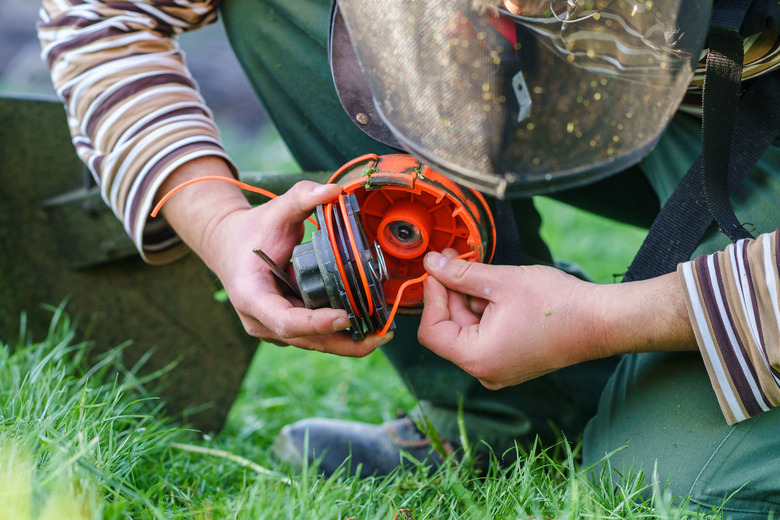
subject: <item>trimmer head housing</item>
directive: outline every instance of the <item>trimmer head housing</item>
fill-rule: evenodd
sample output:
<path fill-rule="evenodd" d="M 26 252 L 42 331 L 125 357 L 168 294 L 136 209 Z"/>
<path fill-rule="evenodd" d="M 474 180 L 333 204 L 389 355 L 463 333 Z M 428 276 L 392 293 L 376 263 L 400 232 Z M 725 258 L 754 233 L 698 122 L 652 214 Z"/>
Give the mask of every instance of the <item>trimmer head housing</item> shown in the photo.
<path fill-rule="evenodd" d="M 470 253 L 474 261 L 490 262 L 495 248 L 495 232 L 493 218 L 485 199 L 476 191 L 465 189 L 424 165 L 410 155 L 397 154 L 384 156 L 366 155 L 349 162 L 334 174 L 330 181 L 341 185 L 344 194 L 334 203 L 318 206 L 316 215 L 321 229 L 313 232 L 311 241 L 297 246 L 293 253 L 292 264 L 302 298 L 308 308 L 332 307 L 348 310 L 353 339 L 360 339 L 369 333 L 382 330 L 392 317 L 387 306 L 397 303 L 399 313 L 421 313 L 424 289 L 420 283 L 400 291 L 402 283 L 425 274 L 423 259 L 428 252 L 453 248 L 461 255 Z"/>

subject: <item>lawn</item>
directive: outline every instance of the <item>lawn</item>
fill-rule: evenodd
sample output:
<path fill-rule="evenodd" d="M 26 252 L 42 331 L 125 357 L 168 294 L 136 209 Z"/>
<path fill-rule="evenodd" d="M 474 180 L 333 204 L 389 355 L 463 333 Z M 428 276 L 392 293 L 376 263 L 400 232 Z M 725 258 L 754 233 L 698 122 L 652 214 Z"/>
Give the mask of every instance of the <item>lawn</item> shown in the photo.
<path fill-rule="evenodd" d="M 591 485 L 576 464 L 576 448 L 563 445 L 529 450 L 512 466 L 500 468 L 493 464 L 485 474 L 476 473 L 468 464 L 448 465 L 432 473 L 416 463 L 386 479 L 345 477 L 342 473 L 325 480 L 314 467 L 290 468 L 275 461 L 270 453 L 270 442 L 283 423 L 312 414 L 380 421 L 412 402 L 380 355 L 357 361 L 266 346 L 261 349 L 225 431 L 214 438 L 201 435 L 164 416 L 154 395 L 155 380 L 142 381 L 121 365 L 121 346 L 94 365 L 86 362 L 90 345 L 78 342 L 66 312 L 52 308 L 52 325 L 44 342 L 30 343 L 23 328 L 20 336 L 0 351 L 0 520 L 130 518 L 254 519 L 259 518 L 363 519 L 526 518 L 684 518 L 675 503 L 658 490 L 654 501 L 640 501 L 638 491 L 649 484 L 639 475 L 616 488 L 608 478 Z"/>

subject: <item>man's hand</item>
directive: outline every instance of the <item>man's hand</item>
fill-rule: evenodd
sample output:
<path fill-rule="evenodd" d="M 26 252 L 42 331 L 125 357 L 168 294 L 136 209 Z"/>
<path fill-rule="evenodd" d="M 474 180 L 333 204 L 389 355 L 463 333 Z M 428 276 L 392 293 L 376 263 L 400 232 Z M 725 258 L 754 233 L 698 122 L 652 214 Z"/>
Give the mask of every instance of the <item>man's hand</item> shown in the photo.
<path fill-rule="evenodd" d="M 445 255 L 429 252 L 424 265 L 431 276 L 426 280 L 424 310 L 418 335 L 421 343 L 476 377 L 488 388 L 493 389 L 514 385 L 570 365 L 615 354 L 642 351 L 696 349 L 681 290 L 674 274 L 643 282 L 611 285 L 590 284 L 549 266 L 494 266 L 453 259 L 452 251 L 445 251 Z"/>
<path fill-rule="evenodd" d="M 283 195 L 253 209 L 238 188 L 227 183 L 209 181 L 192 185 L 173 196 L 163 208 L 164 215 L 187 243 L 219 277 L 247 332 L 251 335 L 270 342 L 354 357 L 364 356 L 393 337 L 391 333 L 381 338 L 374 334 L 358 342 L 353 341 L 350 334 L 343 332 L 349 325 L 346 311 L 339 309 L 306 309 L 302 301 L 284 291 L 268 266 L 252 252 L 259 248 L 280 266 L 288 265 L 294 247 L 301 242 L 304 221 L 319 204 L 333 201 L 341 193 L 337 185 L 321 185 L 311 182 L 300 182 Z M 224 163 L 217 158 L 205 158 L 203 162 L 193 161 L 188 172 L 170 183 L 179 182 L 202 175 L 229 174 Z"/>

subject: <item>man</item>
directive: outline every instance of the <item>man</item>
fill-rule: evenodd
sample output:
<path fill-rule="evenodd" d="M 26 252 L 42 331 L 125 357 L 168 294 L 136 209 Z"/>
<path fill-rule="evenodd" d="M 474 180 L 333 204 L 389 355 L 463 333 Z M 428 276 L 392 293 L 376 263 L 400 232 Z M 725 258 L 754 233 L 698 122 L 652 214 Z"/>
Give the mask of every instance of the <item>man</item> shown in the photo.
<path fill-rule="evenodd" d="M 421 409 L 445 439 L 457 439 L 455 416 L 459 396 L 463 397 L 466 423 L 472 439 L 488 440 L 497 450 L 541 436 L 551 442 L 562 432 L 574 439 L 595 414 L 584 434 L 585 464 L 593 464 L 608 452 L 628 446 L 611 457 L 613 467 L 653 470 L 664 480 L 669 474 L 673 494 L 693 494 L 694 504 L 717 506 L 729 494 L 751 480 L 729 503 L 737 516 L 771 512 L 780 502 L 774 457 L 755 461 L 754 453 L 776 453 L 775 424 L 772 353 L 780 346 L 771 334 L 772 284 L 763 284 L 760 326 L 739 320 L 729 333 L 708 342 L 705 332 L 722 328 L 717 305 L 742 290 L 734 281 L 749 272 L 776 273 L 775 234 L 738 247 L 749 263 L 730 262 L 734 249 L 681 266 L 682 284 L 675 274 L 613 286 L 592 286 L 551 267 L 552 258 L 538 235 L 539 218 L 529 199 L 517 199 L 509 205 L 496 205 L 497 214 L 515 217 L 522 253 L 507 248 L 509 226 L 499 225 L 499 245 L 494 266 L 468 264 L 434 252 L 427 256 L 426 309 L 418 326 L 421 343 L 475 375 L 478 380 L 416 345 L 417 321 L 400 318 L 395 339 L 384 351 L 421 399 Z M 206 175 L 237 176 L 219 141 L 217 133 L 172 36 L 213 21 L 219 1 L 151 1 L 125 4 L 45 0 L 38 31 L 57 92 L 65 102 L 75 146 L 147 262 L 171 261 L 188 247 L 198 254 L 221 280 L 248 333 L 264 340 L 342 355 L 364 356 L 392 338 L 372 335 L 356 343 L 343 331 L 349 325 L 344 310 L 309 310 L 281 295 L 272 274 L 250 251 L 259 247 L 278 263 L 285 263 L 300 238 L 301 222 L 319 204 L 333 200 L 339 188 L 302 182 L 274 201 L 252 209 L 238 189 L 226 183 L 198 183 L 175 195 L 163 209 L 165 221 L 146 219 L 155 201 L 183 181 Z M 303 169 L 335 169 L 358 154 L 392 152 L 361 133 L 344 112 L 333 89 L 326 54 L 329 3 L 322 0 L 229 0 L 219 7 L 234 50 L 279 131 Z M 699 151 L 700 121 L 679 114 L 643 165 L 589 188 L 567 192 L 569 200 L 648 225 L 656 195 L 665 201 Z M 326 452 L 325 470 L 339 464 L 349 452 L 370 471 L 386 472 L 399 463 L 398 448 L 423 456 L 427 443 L 407 418 L 381 427 L 314 419 L 284 429 L 278 442 L 280 451 L 302 456 L 303 432 L 318 455 Z M 780 173 L 777 148 L 772 147 L 734 197 L 741 219 L 768 233 L 777 228 L 776 198 Z M 763 343 L 736 342 L 752 363 L 719 363 L 733 338 L 763 337 Z M 643 204 L 627 212 L 608 191 L 624 181 Z M 736 274 L 714 284 L 725 296 L 710 297 L 705 280 L 734 264 Z M 697 253 L 720 251 L 727 244 L 713 233 L 699 247 Z M 540 7 L 512 0 L 506 6 L 521 16 L 536 14 Z M 718 396 L 730 422 L 764 412 L 731 426 L 719 409 Z M 765 396 L 760 405 L 746 404 L 753 392 Z M 737 383 L 736 366 L 754 382 Z M 645 353 L 625 357 L 616 371 L 614 354 Z M 706 373 L 714 372 L 715 393 Z M 706 358 L 695 352 L 698 339 Z"/>

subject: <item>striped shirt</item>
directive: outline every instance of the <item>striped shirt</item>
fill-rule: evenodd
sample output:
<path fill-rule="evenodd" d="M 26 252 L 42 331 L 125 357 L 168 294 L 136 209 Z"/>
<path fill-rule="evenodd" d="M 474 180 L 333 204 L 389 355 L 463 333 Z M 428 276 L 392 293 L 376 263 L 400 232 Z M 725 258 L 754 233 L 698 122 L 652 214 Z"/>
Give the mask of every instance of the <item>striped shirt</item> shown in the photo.
<path fill-rule="evenodd" d="M 698 344 L 722 410 L 729 423 L 734 423 L 768 410 L 780 404 L 780 228 L 773 233 L 764 234 L 753 240 L 743 240 L 728 246 L 724 251 L 702 256 L 678 266 L 678 274 L 686 293 L 689 315 L 692 321 Z"/>
<path fill-rule="evenodd" d="M 56 91 L 64 104 L 74 145 L 100 187 L 103 198 L 120 219 L 145 260 L 153 264 L 169 261 L 183 253 L 181 241 L 162 218 L 148 219 L 156 191 L 164 179 L 179 166 L 198 157 L 209 155 L 225 158 L 237 173 L 220 143 L 218 131 L 177 46 L 175 35 L 215 21 L 218 0 L 44 0 L 38 27 L 43 59 L 48 63 Z M 776 368 L 780 351 L 780 308 L 778 292 L 778 232 L 750 242 L 742 242 L 724 251 L 680 265 L 679 272 L 687 294 L 691 317 L 704 358 L 728 421 L 738 421 L 780 403 L 780 374 Z M 746 78 L 780 66 L 777 33 L 766 33 L 746 40 Z M 587 64 L 595 68 L 616 65 L 597 56 Z M 698 71 L 690 88 L 694 95 L 700 92 L 702 74 Z M 561 52 L 579 52 L 578 47 L 561 46 Z M 570 34 L 570 41 L 583 42 Z M 631 64 L 627 58 L 617 63 Z"/>
<path fill-rule="evenodd" d="M 156 191 L 165 178 L 179 166 L 200 156 L 215 155 L 229 160 L 220 141 L 218 130 L 185 64 L 183 55 L 174 37 L 181 32 L 197 28 L 214 21 L 219 0 L 97 1 L 73 0 L 44 0 L 38 26 L 43 58 L 50 68 L 54 86 L 65 107 L 70 130 L 77 153 L 89 168 L 101 189 L 102 197 L 121 221 L 144 258 L 153 264 L 171 260 L 184 252 L 181 241 L 162 218 L 148 219 Z"/>

